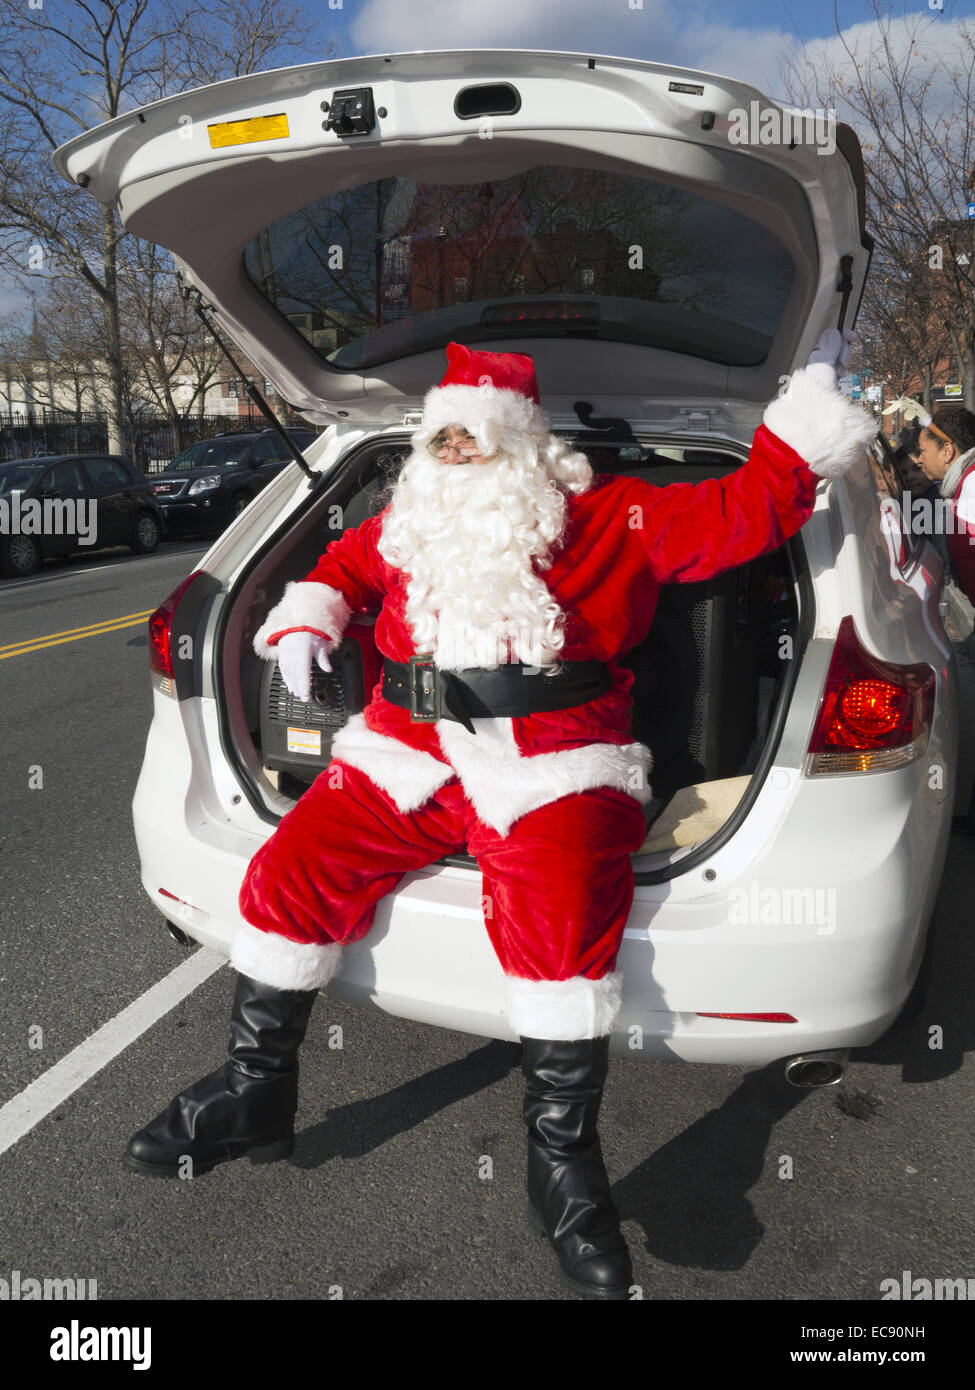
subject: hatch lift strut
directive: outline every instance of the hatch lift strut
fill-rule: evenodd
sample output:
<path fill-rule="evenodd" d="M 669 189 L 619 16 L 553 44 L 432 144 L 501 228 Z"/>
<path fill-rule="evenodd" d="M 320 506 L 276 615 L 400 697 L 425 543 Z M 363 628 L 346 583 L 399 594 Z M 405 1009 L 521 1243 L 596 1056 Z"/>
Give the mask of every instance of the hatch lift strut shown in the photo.
<path fill-rule="evenodd" d="M 308 465 L 298 447 L 279 421 L 261 392 L 248 378 L 215 328 L 212 319 L 207 315 L 199 290 L 189 288 L 180 282 L 180 291 L 184 299 L 192 300 L 194 310 L 243 383 L 248 396 L 286 447 L 289 453 L 312 483 L 318 482 L 321 478 Z"/>
<path fill-rule="evenodd" d="M 843 294 L 837 328 L 842 332 L 844 328 L 849 301 L 853 286 L 852 274 L 853 256 L 848 254 L 840 257 L 839 281 L 835 289 Z"/>

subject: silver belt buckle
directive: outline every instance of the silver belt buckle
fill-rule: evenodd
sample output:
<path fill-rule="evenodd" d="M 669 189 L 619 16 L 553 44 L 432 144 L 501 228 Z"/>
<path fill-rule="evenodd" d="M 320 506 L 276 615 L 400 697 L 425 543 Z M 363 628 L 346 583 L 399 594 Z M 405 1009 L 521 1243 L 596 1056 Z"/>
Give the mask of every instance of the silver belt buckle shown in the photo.
<path fill-rule="evenodd" d="M 442 718 L 442 692 L 437 670 L 433 663 L 433 653 L 413 654 L 409 659 L 409 690 L 411 722 L 436 722 Z M 433 712 L 419 710 L 417 701 L 420 693 L 433 696 Z M 423 681 L 422 689 L 418 684 Z"/>

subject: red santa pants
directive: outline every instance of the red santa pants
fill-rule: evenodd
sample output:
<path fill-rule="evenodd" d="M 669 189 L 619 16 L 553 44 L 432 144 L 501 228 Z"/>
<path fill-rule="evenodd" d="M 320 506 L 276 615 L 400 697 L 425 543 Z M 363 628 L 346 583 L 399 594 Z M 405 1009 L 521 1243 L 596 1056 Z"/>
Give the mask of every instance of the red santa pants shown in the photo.
<path fill-rule="evenodd" d="M 378 901 L 394 889 L 402 877 L 451 853 L 467 851 L 477 859 L 483 878 L 483 913 L 488 934 L 505 974 L 531 980 L 601 979 L 613 969 L 633 896 L 632 854 L 641 846 L 647 830 L 638 800 L 617 789 L 599 788 L 566 796 L 521 816 L 504 836 L 480 820 L 456 778 L 439 789 L 419 810 L 403 814 L 389 795 L 359 769 L 333 759 L 252 859 L 239 894 L 240 911 L 253 927 L 304 944 L 350 943 L 368 934 Z"/>

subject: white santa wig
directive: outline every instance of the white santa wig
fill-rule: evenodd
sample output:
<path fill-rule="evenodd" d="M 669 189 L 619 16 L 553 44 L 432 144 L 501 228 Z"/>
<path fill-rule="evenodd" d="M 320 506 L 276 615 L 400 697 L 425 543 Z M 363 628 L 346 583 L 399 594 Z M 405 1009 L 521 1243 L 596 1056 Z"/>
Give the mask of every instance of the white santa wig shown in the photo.
<path fill-rule="evenodd" d="M 534 401 L 516 391 L 485 385 L 450 385 L 432 388 L 425 399 L 423 421 L 411 440 L 413 448 L 398 478 L 378 547 L 386 561 L 408 572 L 406 614 L 419 652 L 432 651 L 441 669 L 492 668 L 508 660 L 558 670 L 558 656 L 564 644 L 564 615 L 537 571 L 549 569 L 565 528 L 567 492 L 582 493 L 590 487 L 594 471 L 586 458 L 552 434 L 550 419 Z M 427 445 L 447 426 L 461 427 L 471 432 L 486 463 L 449 464 L 431 457 Z"/>

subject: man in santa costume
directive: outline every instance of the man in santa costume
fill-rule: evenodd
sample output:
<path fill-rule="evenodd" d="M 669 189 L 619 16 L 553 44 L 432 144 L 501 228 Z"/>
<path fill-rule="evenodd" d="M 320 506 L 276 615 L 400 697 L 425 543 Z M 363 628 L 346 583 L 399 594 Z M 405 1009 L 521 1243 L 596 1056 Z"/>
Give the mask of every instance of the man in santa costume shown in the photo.
<path fill-rule="evenodd" d="M 125 1162 L 139 1172 L 175 1176 L 188 1155 L 197 1173 L 247 1153 L 253 1162 L 272 1162 L 293 1152 L 298 1053 L 314 1000 L 339 967 L 343 946 L 369 932 L 377 902 L 407 873 L 467 848 L 484 873 L 485 927 L 506 975 L 508 1022 L 523 1041 L 530 1219 L 550 1239 L 569 1287 L 588 1298 L 626 1299 L 633 1274 L 600 1151 L 596 1125 L 621 990 L 615 963 L 633 894 L 631 856 L 643 842 L 651 756 L 629 729 L 633 674 L 618 661 L 647 635 L 662 584 L 701 581 L 780 546 L 811 515 L 817 484 L 855 464 L 876 430 L 871 417 L 839 395 L 835 367 L 846 347 L 834 331 L 767 409 L 745 465 L 722 479 L 660 488 L 633 477 L 594 474 L 586 458 L 550 432 L 530 356 L 447 347 L 447 376 L 425 398 L 422 421 L 387 508 L 329 545 L 311 574 L 289 586 L 253 640 L 260 656 L 278 659 L 284 681 L 299 698 L 309 699 L 312 661 L 325 668 L 353 613 L 379 609 L 374 640 L 386 663 L 370 704 L 335 737 L 332 761 L 251 861 L 240 894 L 242 922 L 230 958 L 239 973 L 228 1062 L 181 1095 L 130 1143 Z"/>

